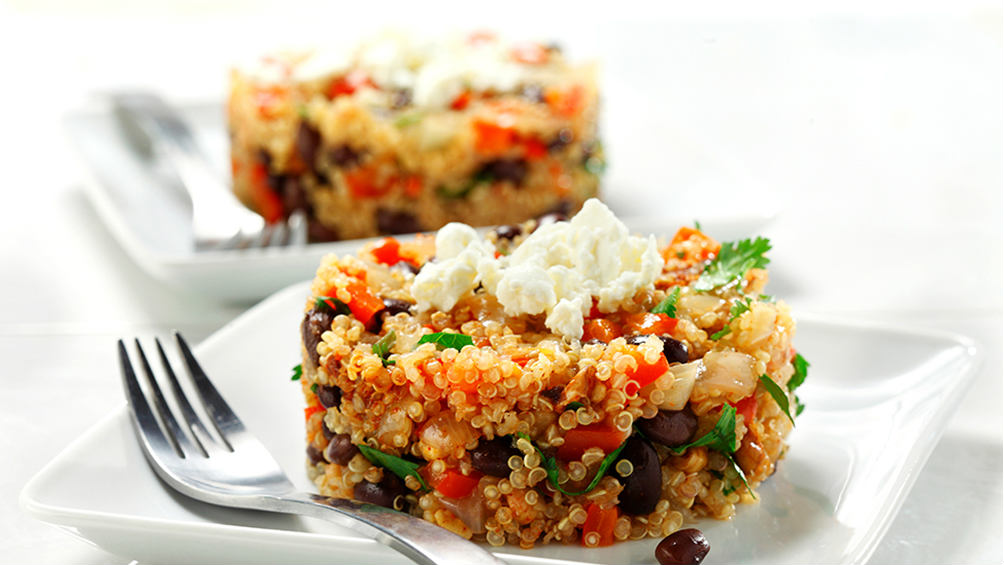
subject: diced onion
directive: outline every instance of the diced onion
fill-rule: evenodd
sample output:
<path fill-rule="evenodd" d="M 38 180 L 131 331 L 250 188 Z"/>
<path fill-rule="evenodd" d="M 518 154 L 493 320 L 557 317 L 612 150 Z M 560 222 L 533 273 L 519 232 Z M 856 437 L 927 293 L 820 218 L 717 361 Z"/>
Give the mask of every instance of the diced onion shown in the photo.
<path fill-rule="evenodd" d="M 758 380 L 754 372 L 754 360 L 750 355 L 734 351 L 712 351 L 703 358 L 705 371 L 697 380 L 694 386 L 695 392 L 703 396 L 724 396 L 733 401 L 738 401 L 754 392 Z"/>
<path fill-rule="evenodd" d="M 670 366 L 669 373 L 657 381 L 657 385 L 664 393 L 663 401 L 658 404 L 659 409 L 676 411 L 683 409 L 690 397 L 693 388 L 698 377 L 704 370 L 701 359 L 684 364 L 678 364 Z"/>

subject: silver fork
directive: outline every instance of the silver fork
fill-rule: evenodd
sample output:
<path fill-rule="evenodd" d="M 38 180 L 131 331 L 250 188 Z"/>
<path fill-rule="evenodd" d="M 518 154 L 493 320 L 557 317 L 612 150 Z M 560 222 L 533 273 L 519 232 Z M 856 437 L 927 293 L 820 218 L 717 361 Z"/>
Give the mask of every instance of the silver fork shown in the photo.
<path fill-rule="evenodd" d="M 300 245 L 306 243 L 306 219 L 301 211 L 294 212 L 287 221 L 268 225 L 261 216 L 246 208 L 231 192 L 221 176 L 212 168 L 190 129 L 178 112 L 157 95 L 147 92 L 114 93 L 110 96 L 115 116 L 126 139 L 140 154 L 149 157 L 156 155 L 175 171 L 192 203 L 192 223 L 196 250 L 219 249 L 235 249 Z"/>
<path fill-rule="evenodd" d="M 155 345 L 180 416 L 170 408 L 138 339 L 135 343 L 140 366 L 147 380 L 147 392 L 143 391 L 124 343 L 119 339 L 118 348 L 124 385 L 134 428 L 145 456 L 157 474 L 169 485 L 185 495 L 214 505 L 305 515 L 330 520 L 391 547 L 419 564 L 502 565 L 502 561 L 479 546 L 435 525 L 410 515 L 383 507 L 297 491 L 262 443 L 247 430 L 210 381 L 181 335 L 175 332 L 175 338 L 198 397 L 209 417 L 209 427 L 197 413 L 182 388 L 158 338 Z M 210 425 L 217 433 L 218 440 L 208 432 Z"/>

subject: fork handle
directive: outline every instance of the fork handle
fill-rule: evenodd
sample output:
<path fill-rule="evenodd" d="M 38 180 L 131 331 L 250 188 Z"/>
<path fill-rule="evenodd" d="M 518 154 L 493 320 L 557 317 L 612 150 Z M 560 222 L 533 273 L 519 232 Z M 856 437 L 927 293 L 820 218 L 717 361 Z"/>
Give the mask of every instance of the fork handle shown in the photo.
<path fill-rule="evenodd" d="M 287 496 L 269 498 L 269 508 L 276 511 L 307 515 L 331 521 L 349 528 L 388 546 L 422 565 L 505 565 L 503 561 L 481 547 L 445 529 L 419 518 L 387 508 L 371 504 L 364 504 L 344 499 L 327 497 L 315 494 L 298 492 Z"/>

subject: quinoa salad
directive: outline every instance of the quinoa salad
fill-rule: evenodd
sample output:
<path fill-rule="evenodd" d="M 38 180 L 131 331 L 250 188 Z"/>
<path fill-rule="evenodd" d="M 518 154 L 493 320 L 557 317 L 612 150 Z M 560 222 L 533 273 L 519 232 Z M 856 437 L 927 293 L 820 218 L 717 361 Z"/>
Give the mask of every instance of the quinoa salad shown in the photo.
<path fill-rule="evenodd" d="M 389 237 L 363 248 L 357 256 L 325 256 L 315 276 L 301 326 L 303 361 L 293 372 L 304 392 L 308 472 L 321 494 L 375 503 L 416 515 L 469 539 L 529 548 L 551 542 L 604 546 L 618 541 L 696 533 L 683 527 L 703 517 L 730 519 L 740 504 L 756 501 L 758 485 L 773 474 L 802 405 L 794 392 L 806 377 L 808 363 L 793 348 L 795 325 L 786 303 L 763 294 L 770 243 L 764 237 L 719 243 L 695 227 L 682 227 L 669 242 L 631 234 L 606 206 L 593 198 L 570 220 L 554 216 L 499 227 L 482 235 L 468 225 L 451 223 L 435 234 L 400 240 Z"/>
<path fill-rule="evenodd" d="M 349 49 L 330 47 L 268 55 L 232 70 L 227 108 L 234 192 L 243 202 L 273 223 L 300 211 L 307 216 L 311 241 L 326 241 L 435 230 L 454 220 L 478 226 L 517 223 L 555 210 L 566 214 L 577 211 L 585 200 L 597 194 L 605 157 L 597 136 L 598 98 L 594 65 L 569 63 L 558 44 L 533 41 L 511 41 L 486 32 L 427 39 L 389 32 L 368 39 Z"/>

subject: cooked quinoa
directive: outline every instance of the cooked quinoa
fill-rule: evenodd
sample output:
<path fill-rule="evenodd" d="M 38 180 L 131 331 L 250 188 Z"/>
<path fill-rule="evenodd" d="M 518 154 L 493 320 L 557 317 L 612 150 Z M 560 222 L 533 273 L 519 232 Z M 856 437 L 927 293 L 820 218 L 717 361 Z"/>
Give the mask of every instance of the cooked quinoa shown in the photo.
<path fill-rule="evenodd" d="M 478 33 L 426 42 L 394 33 L 375 37 L 348 51 L 322 50 L 274 54 L 232 72 L 227 112 L 235 194 L 269 221 L 277 221 L 298 210 L 307 213 L 312 241 L 346 239 L 434 230 L 451 221 L 488 225 L 515 223 L 549 212 L 572 213 L 597 192 L 604 156 L 597 135 L 598 95 L 593 65 L 571 65 L 554 44 L 505 41 L 490 33 Z"/>
<path fill-rule="evenodd" d="M 569 337 L 547 327 L 544 313 L 508 315 L 488 279 L 465 291 L 448 311 L 420 303 L 411 290 L 422 267 L 442 261 L 430 235 L 402 242 L 389 238 L 350 257 L 324 257 L 313 282 L 301 329 L 303 340 L 302 385 L 306 400 L 308 472 L 322 494 L 378 503 L 412 513 L 468 538 L 528 548 L 553 541 L 598 546 L 623 540 L 665 536 L 702 517 L 729 519 L 739 503 L 752 502 L 757 486 L 773 473 L 794 423 L 771 394 L 782 394 L 793 410 L 798 401 L 787 385 L 795 375 L 794 322 L 786 305 L 761 294 L 766 283 L 765 239 L 722 245 L 697 229 L 682 228 L 671 241 L 658 247 L 659 268 L 653 280 L 613 307 L 587 306 L 580 337 Z M 495 249 L 501 265 L 537 230 L 555 230 L 534 220 L 498 228 L 479 243 Z M 754 254 L 753 267 L 728 278 L 729 254 Z"/>

